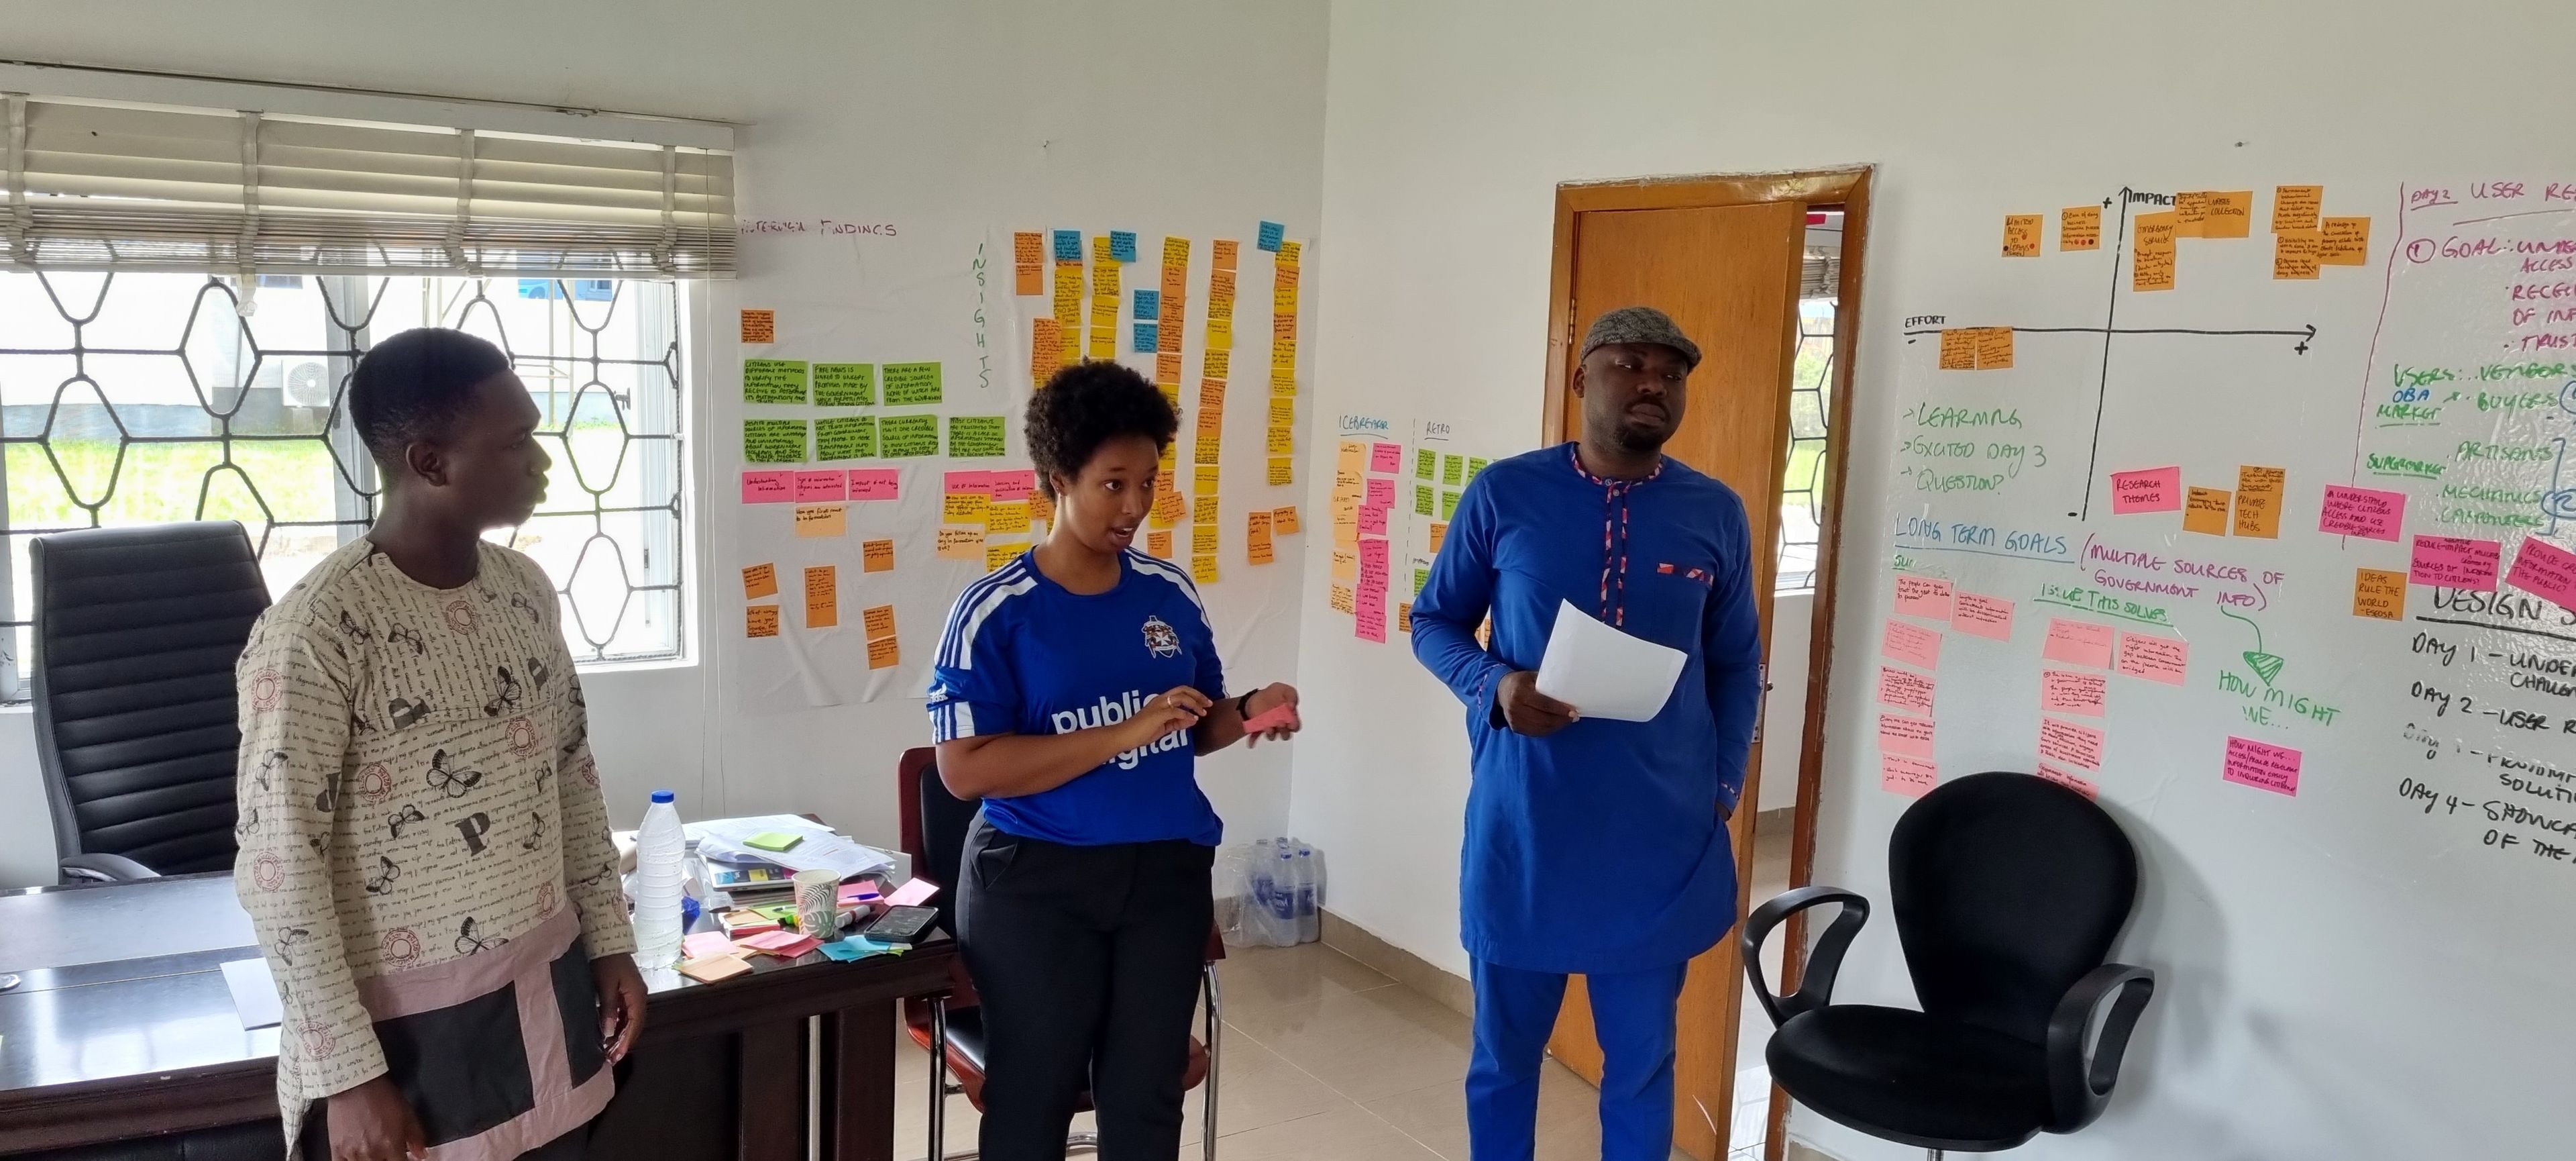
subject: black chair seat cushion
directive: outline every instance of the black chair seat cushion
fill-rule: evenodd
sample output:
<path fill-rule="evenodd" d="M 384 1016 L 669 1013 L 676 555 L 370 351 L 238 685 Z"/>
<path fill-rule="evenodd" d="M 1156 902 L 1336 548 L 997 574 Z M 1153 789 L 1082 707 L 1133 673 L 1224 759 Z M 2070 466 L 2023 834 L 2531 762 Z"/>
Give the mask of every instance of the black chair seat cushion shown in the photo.
<path fill-rule="evenodd" d="M 1863 1005 L 1832 1005 L 1799 1014 L 1778 1027 L 1765 1052 L 1773 1079 L 1798 1101 L 1837 1122 L 1923 1147 L 1989 1151 L 2013 1147 L 2033 1137 L 2050 1118 L 2043 1048 L 1998 1032 L 1909 1010 Z"/>

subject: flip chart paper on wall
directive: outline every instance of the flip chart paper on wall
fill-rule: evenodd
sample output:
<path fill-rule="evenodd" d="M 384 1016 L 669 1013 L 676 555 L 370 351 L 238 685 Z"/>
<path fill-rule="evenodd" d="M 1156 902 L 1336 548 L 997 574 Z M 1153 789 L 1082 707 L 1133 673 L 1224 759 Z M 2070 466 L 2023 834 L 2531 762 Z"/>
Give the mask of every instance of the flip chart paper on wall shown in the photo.
<path fill-rule="evenodd" d="M 1539 692 L 1575 707 L 1584 716 L 1636 722 L 1652 720 L 1668 700 L 1688 657 L 1680 651 L 1638 638 L 1603 624 L 1563 599 L 1539 667 L 1536 684 Z"/>

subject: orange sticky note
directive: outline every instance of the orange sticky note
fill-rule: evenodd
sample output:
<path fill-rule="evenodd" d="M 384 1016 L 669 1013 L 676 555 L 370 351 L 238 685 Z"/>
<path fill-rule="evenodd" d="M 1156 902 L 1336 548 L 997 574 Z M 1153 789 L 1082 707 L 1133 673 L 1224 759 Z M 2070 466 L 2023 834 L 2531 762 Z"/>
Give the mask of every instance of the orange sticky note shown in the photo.
<path fill-rule="evenodd" d="M 769 344 L 775 342 L 775 310 L 745 308 L 740 311 L 740 342 L 747 344 Z"/>
<path fill-rule="evenodd" d="M 1015 295 L 1038 295 L 1042 290 L 1043 250 L 1040 233 L 1032 231 L 1023 231 L 1014 233 Z"/>
<path fill-rule="evenodd" d="M 821 565 L 804 568 L 804 584 L 806 628 L 826 628 L 837 626 L 837 566 Z"/>
<path fill-rule="evenodd" d="M 1402 602 L 1398 604 L 1397 628 L 1399 632 L 1409 634 L 1411 630 L 1411 613 L 1413 606 L 1411 602 Z"/>
<path fill-rule="evenodd" d="M 1230 271 L 1238 269 L 1238 258 L 1239 242 L 1233 239 L 1216 239 L 1212 244 L 1212 266 L 1213 270 Z"/>
<path fill-rule="evenodd" d="M 891 571 L 894 567 L 895 542 L 890 538 L 863 541 L 863 572 L 872 573 Z"/>
<path fill-rule="evenodd" d="M 747 606 L 747 636 L 753 638 L 776 637 L 779 632 L 779 607 L 773 604 Z"/>
<path fill-rule="evenodd" d="M 1298 534 L 1301 529 L 1298 511 L 1294 505 L 1278 507 L 1272 511 L 1273 530 L 1276 534 L 1283 535 Z"/>
<path fill-rule="evenodd" d="M 2098 250 L 2100 242 L 2102 207 L 2098 205 L 2085 205 L 2061 209 L 2060 252 Z"/>
<path fill-rule="evenodd" d="M 1444 522 L 1434 522 L 1429 525 L 1429 552 L 1436 557 L 1445 543 L 1445 535 L 1448 524 Z"/>
<path fill-rule="evenodd" d="M 2210 195 L 2205 191 L 2186 191 L 2175 194 L 2174 209 L 2177 238 L 2202 238 Z"/>
<path fill-rule="evenodd" d="M 1347 614 L 1355 613 L 1356 609 L 1355 593 L 1351 586 L 1334 584 L 1329 586 L 1329 604 L 1334 611 Z"/>
<path fill-rule="evenodd" d="M 1192 569 L 1193 579 L 1196 584 L 1203 585 L 1218 583 L 1219 573 L 1216 557 L 1212 555 L 1195 555 L 1192 559 Z"/>
<path fill-rule="evenodd" d="M 2011 214 L 2006 216 L 2002 254 L 2006 257 L 2038 257 L 2041 251 L 2043 214 Z"/>
<path fill-rule="evenodd" d="M 2318 278 L 2322 245 L 2321 232 L 2315 229 L 2275 231 L 2275 250 L 2273 275 L 2276 280 L 2312 280 Z"/>
<path fill-rule="evenodd" d="M 984 530 L 979 527 L 969 528 L 942 526 L 936 529 L 936 556 L 943 559 L 979 561 L 983 559 Z"/>
<path fill-rule="evenodd" d="M 863 609 L 863 629 L 867 638 L 872 640 L 895 633 L 895 613 L 892 605 L 881 605 Z"/>
<path fill-rule="evenodd" d="M 1183 370 L 1181 357 L 1176 349 L 1170 352 L 1158 352 L 1156 359 L 1155 382 L 1159 385 L 1179 386 Z"/>
<path fill-rule="evenodd" d="M 2276 186 L 2271 229 L 2274 233 L 2318 229 L 2323 187 L 2319 185 Z"/>
<path fill-rule="evenodd" d="M 1269 529 L 1264 523 L 1253 526 L 1247 533 L 1247 558 L 1250 564 L 1263 566 L 1274 562 L 1274 548 Z M 1250 515 L 1257 521 L 1266 521 L 1267 513 L 1257 512 Z"/>
<path fill-rule="evenodd" d="M 847 529 L 845 507 L 838 504 L 802 505 L 795 509 L 793 519 L 794 534 L 800 538 L 828 538 L 845 536 Z"/>
<path fill-rule="evenodd" d="M 1172 548 L 1173 534 L 1168 531 L 1149 531 L 1147 535 L 1147 550 L 1150 556 L 1169 560 L 1172 556 Z"/>
<path fill-rule="evenodd" d="M 1358 552 L 1356 546 L 1336 546 L 1331 557 L 1331 578 L 1335 580 L 1356 580 L 1358 573 Z"/>
<path fill-rule="evenodd" d="M 2206 203 L 2200 236 L 2205 239 L 2241 239 L 2249 236 L 2253 197 L 2252 190 L 2236 191 L 2210 191 L 2205 194 Z"/>
<path fill-rule="evenodd" d="M 1940 348 L 1938 370 L 1972 370 L 1976 368 L 1977 328 L 1948 328 L 1940 331 Z"/>
<path fill-rule="evenodd" d="M 2403 621 L 2408 581 L 2406 572 L 2360 568 L 2356 572 L 2352 612 L 2355 616 L 2394 621 Z"/>
<path fill-rule="evenodd" d="M 2175 286 L 2176 264 L 2176 225 L 2173 211 L 2140 215 L 2135 221 L 2132 258 L 2133 292 L 2170 291 Z"/>
<path fill-rule="evenodd" d="M 2190 487 L 2187 494 L 2183 527 L 2186 532 L 2224 537 L 2228 532 L 2233 493 L 2228 490 L 2198 487 Z"/>
<path fill-rule="evenodd" d="M 1186 512 L 1186 503 L 1177 491 L 1158 490 L 1151 513 L 1152 524 L 1157 527 L 1168 528 L 1180 521 Z"/>
<path fill-rule="evenodd" d="M 2286 470 L 2280 467 L 2241 466 L 2235 500 L 2234 536 L 2277 539 L 2280 514 L 2280 500 L 2286 484 Z"/>
<path fill-rule="evenodd" d="M 1033 490 L 1027 495 L 1032 524 L 1043 524 L 1051 526 L 1055 516 L 1055 502 L 1041 490 Z"/>
<path fill-rule="evenodd" d="M 2011 327 L 1988 327 L 1976 329 L 1976 365 L 1978 370 L 1997 369 L 2008 369 L 2013 366 L 2014 332 Z"/>
<path fill-rule="evenodd" d="M 892 635 L 871 639 L 867 645 L 870 670 L 892 668 L 900 664 L 899 639 Z"/>
<path fill-rule="evenodd" d="M 2367 264 L 2369 247 L 2370 217 L 2327 217 L 2322 219 L 2320 248 L 2318 260 L 2320 265 L 2362 266 Z"/>
<path fill-rule="evenodd" d="M 769 562 L 743 567 L 742 572 L 747 600 L 777 595 L 778 590 L 774 565 Z"/>
<path fill-rule="evenodd" d="M 1033 320 L 1031 351 L 1031 374 L 1033 385 L 1043 388 L 1062 362 L 1063 326 L 1053 317 L 1042 317 Z"/>

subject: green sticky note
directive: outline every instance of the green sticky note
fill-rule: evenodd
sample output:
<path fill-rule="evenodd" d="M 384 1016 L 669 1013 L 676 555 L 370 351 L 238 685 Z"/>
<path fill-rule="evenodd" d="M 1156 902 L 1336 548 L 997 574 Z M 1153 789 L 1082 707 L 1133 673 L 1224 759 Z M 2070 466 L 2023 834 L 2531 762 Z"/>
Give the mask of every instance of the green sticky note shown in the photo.
<path fill-rule="evenodd" d="M 885 404 L 891 406 L 929 405 L 942 402 L 941 365 L 935 362 L 922 363 L 888 363 L 883 366 Z"/>
<path fill-rule="evenodd" d="M 1443 457 L 1441 484 L 1454 487 L 1463 485 L 1464 457 L 1459 455 L 1447 455 Z"/>
<path fill-rule="evenodd" d="M 1476 457 L 1469 457 L 1466 464 L 1465 481 L 1470 482 L 1490 464 L 1488 459 Z"/>
<path fill-rule="evenodd" d="M 938 416 L 933 415 L 884 416 L 880 422 L 881 455 L 889 458 L 931 456 L 939 454 Z"/>
<path fill-rule="evenodd" d="M 813 367 L 813 403 L 823 406 L 867 406 L 875 403 L 875 369 L 873 365 L 861 363 L 815 363 Z"/>
<path fill-rule="evenodd" d="M 948 455 L 953 458 L 996 457 L 1005 455 L 1005 428 L 1003 415 L 987 416 L 951 416 L 948 422 Z"/>
<path fill-rule="evenodd" d="M 1440 512 L 1440 518 L 1445 521 L 1453 519 L 1456 508 L 1461 492 L 1445 490 L 1441 493 Z"/>
<path fill-rule="evenodd" d="M 778 420 L 746 419 L 743 423 L 744 457 L 748 463 L 798 463 L 808 460 L 805 420 Z"/>
<path fill-rule="evenodd" d="M 745 359 L 743 367 L 743 392 L 745 402 L 801 404 L 807 401 L 807 363 L 802 361 L 759 359 Z"/>
<path fill-rule="evenodd" d="M 1418 597 L 1426 586 L 1430 570 L 1426 568 L 1415 568 L 1414 573 L 1414 584 L 1413 588 L 1414 594 Z"/>
<path fill-rule="evenodd" d="M 869 458 L 877 454 L 877 419 L 873 416 L 819 418 L 815 423 L 815 442 L 818 461 L 830 461 Z"/>
<path fill-rule="evenodd" d="M 1418 479 L 1425 481 L 1435 480 L 1437 468 L 1438 454 L 1434 449 L 1424 448 L 1416 452 L 1415 474 Z"/>
<path fill-rule="evenodd" d="M 1429 484 L 1417 484 L 1414 489 L 1414 511 L 1416 515 L 1428 517 L 1435 513 L 1436 490 Z"/>
<path fill-rule="evenodd" d="M 744 844 L 756 849 L 775 852 L 784 852 L 792 849 L 804 841 L 804 836 L 792 833 L 771 831 L 753 835 L 744 840 Z"/>

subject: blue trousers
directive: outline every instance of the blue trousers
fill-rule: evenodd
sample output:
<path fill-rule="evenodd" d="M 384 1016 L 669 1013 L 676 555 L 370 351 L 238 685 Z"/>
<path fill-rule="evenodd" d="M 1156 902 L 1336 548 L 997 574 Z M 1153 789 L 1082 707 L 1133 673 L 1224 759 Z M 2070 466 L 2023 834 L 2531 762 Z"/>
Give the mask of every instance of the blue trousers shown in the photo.
<path fill-rule="evenodd" d="M 1673 1129 L 1676 1010 L 1688 964 L 1585 977 L 1597 1036 L 1605 1058 L 1600 1098 L 1603 1161 L 1668 1161 Z M 1475 1003 L 1472 1053 L 1465 1093 L 1473 1161 L 1528 1161 L 1533 1156 L 1537 1101 L 1545 1048 L 1561 1007 L 1567 976 L 1505 967 L 1478 959 L 1471 966 Z"/>

